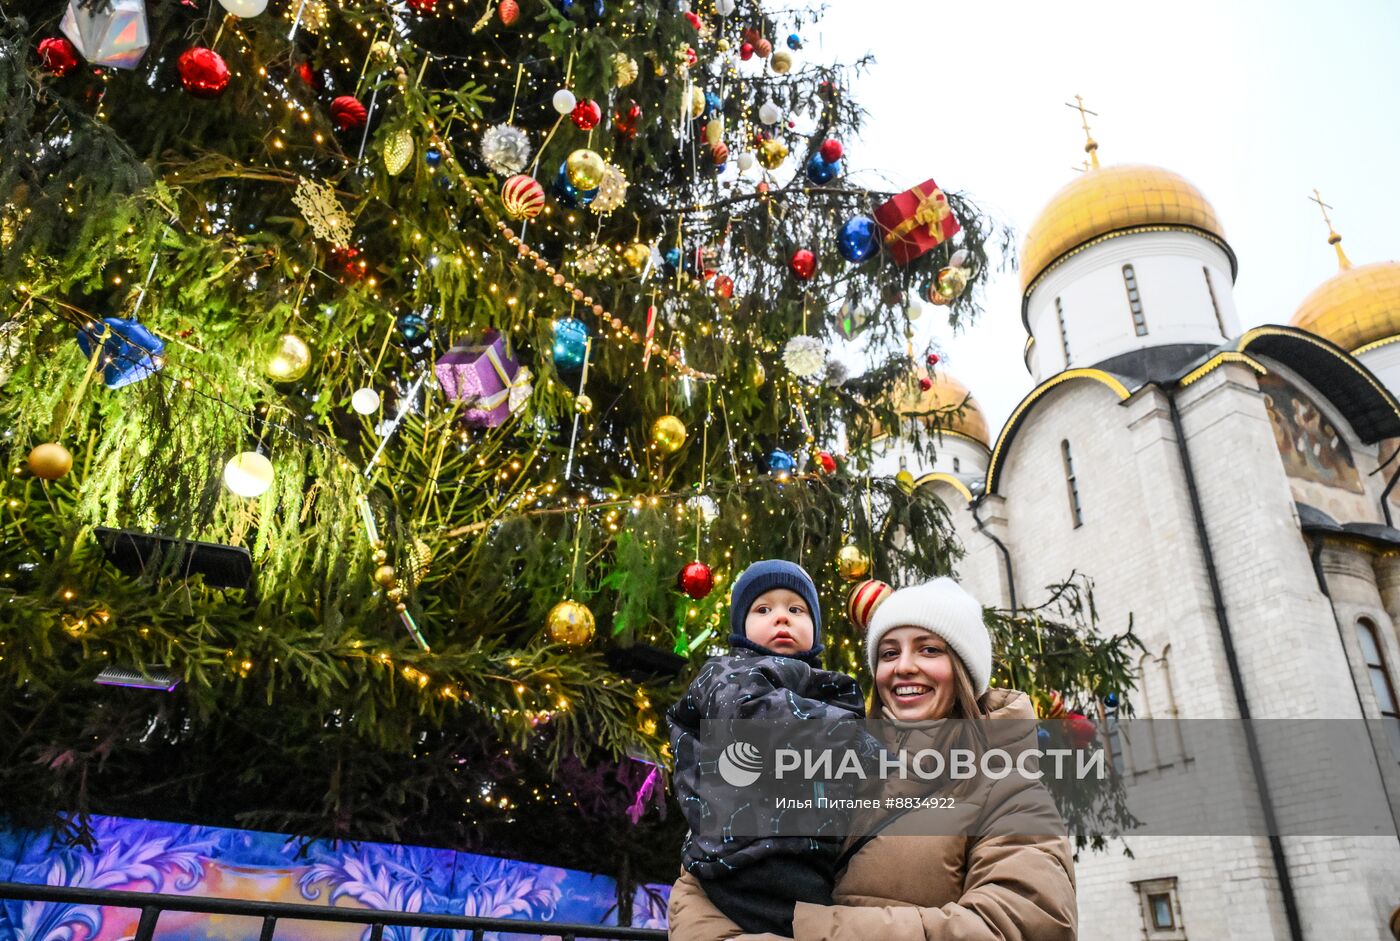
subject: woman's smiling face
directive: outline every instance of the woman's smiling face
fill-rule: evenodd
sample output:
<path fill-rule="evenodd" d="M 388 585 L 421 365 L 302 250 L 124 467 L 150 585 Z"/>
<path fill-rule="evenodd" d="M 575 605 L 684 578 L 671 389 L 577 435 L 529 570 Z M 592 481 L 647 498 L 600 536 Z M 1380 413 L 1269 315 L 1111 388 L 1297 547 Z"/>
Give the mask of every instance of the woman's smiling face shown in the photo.
<path fill-rule="evenodd" d="M 889 718 L 905 721 L 921 721 L 945 718 L 951 714 L 955 698 L 953 655 L 942 638 L 922 628 L 908 626 L 890 629 L 881 639 L 877 652 L 875 682 L 877 693 Z"/>

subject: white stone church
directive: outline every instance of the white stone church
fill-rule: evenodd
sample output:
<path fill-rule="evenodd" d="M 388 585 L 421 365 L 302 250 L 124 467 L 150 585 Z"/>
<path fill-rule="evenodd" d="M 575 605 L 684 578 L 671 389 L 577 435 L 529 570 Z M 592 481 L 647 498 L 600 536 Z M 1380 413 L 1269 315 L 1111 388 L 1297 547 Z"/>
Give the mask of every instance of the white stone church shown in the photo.
<path fill-rule="evenodd" d="M 906 469 L 948 503 L 966 553 L 957 575 L 986 604 L 1032 606 L 1072 570 L 1092 577 L 1101 623 L 1113 630 L 1132 622 L 1147 648 L 1133 702 L 1137 715 L 1161 718 L 1376 719 L 1387 727 L 1373 741 L 1380 766 L 1355 770 L 1384 782 L 1393 808 L 1400 788 L 1400 484 L 1400 262 L 1352 266 L 1332 231 L 1341 270 L 1292 310 L 1264 315 L 1276 324 L 1242 330 L 1232 293 L 1237 263 L 1220 220 L 1201 192 L 1173 171 L 1142 165 L 1099 167 L 1092 139 L 1093 166 L 1053 196 L 1027 234 L 1021 260 L 1026 367 L 1037 383 L 994 438 L 965 386 L 939 369 L 910 412 L 966 403 L 929 467 L 888 438 L 876 472 Z M 1400 896 L 1400 841 L 1395 837 L 1140 837 L 1113 841 L 1108 853 L 1082 853 L 1077 869 L 1082 940 L 1135 939 L 1386 939 Z M 1150 775 L 1192 758 L 1187 743 L 1116 743 L 1125 775 Z M 1288 768 L 1265 761 L 1245 771 L 1261 804 L 1297 790 L 1305 756 Z M 1330 794 L 1323 774 L 1311 799 L 1269 808 L 1280 819 L 1324 813 Z"/>

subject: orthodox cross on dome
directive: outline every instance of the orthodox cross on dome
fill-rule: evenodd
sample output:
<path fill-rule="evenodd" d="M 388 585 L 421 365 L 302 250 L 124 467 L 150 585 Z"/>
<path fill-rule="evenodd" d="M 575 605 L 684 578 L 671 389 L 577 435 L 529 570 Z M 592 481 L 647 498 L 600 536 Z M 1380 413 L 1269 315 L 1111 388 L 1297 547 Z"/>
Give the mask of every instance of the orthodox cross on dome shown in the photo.
<path fill-rule="evenodd" d="M 1097 169 L 1100 165 L 1097 155 L 1098 143 L 1093 139 L 1087 119 L 1088 115 L 1099 116 L 1096 112 L 1086 109 L 1081 95 L 1075 94 L 1075 104 L 1065 103 L 1065 106 L 1077 110 L 1080 114 L 1083 129 L 1086 136 L 1085 152 L 1089 154 L 1093 169 Z"/>
<path fill-rule="evenodd" d="M 1341 246 L 1342 237 L 1335 231 L 1327 211 L 1335 207 L 1325 203 L 1320 196 L 1318 189 L 1314 188 L 1313 193 L 1309 200 L 1318 204 L 1329 230 L 1328 243 L 1334 246 L 1337 254 L 1340 268 L 1344 270 L 1352 267 L 1351 262 L 1345 254 Z"/>

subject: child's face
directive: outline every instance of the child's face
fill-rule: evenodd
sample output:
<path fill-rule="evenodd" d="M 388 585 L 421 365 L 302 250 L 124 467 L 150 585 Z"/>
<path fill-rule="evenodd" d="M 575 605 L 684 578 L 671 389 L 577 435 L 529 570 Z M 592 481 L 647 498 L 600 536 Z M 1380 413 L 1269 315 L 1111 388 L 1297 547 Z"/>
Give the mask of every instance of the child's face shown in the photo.
<path fill-rule="evenodd" d="M 784 655 L 803 653 L 812 647 L 814 628 L 812 614 L 805 600 L 795 592 L 785 589 L 773 589 L 759 596 L 751 605 L 745 620 L 745 632 L 748 639 L 759 645 Z"/>

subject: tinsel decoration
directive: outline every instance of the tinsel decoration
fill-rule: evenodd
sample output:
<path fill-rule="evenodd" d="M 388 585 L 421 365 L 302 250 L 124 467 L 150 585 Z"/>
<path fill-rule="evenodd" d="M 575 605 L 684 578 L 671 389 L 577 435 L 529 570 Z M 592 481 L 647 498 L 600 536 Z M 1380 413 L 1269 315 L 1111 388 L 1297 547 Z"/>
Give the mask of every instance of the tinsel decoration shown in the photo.
<path fill-rule="evenodd" d="M 622 170 L 612 163 L 608 163 L 598 187 L 598 191 L 593 201 L 589 204 L 592 211 L 599 214 L 606 214 L 620 208 L 625 204 L 628 182 Z"/>
<path fill-rule="evenodd" d="M 415 148 L 413 136 L 407 129 L 400 129 L 391 133 L 384 141 L 382 150 L 386 171 L 392 176 L 397 176 L 407 168 L 413 156 Z"/>
<path fill-rule="evenodd" d="M 336 247 L 348 247 L 352 232 L 352 223 L 337 199 L 334 189 L 329 183 L 321 183 L 302 177 L 291 199 L 313 230 L 316 237 L 329 242 Z"/>
<path fill-rule="evenodd" d="M 826 369 L 827 362 L 826 351 L 821 341 L 816 337 L 805 335 L 798 335 L 791 338 L 784 346 L 783 359 L 785 366 L 798 378 L 807 379 L 823 374 Z"/>
<path fill-rule="evenodd" d="M 481 150 L 482 156 L 488 167 L 497 173 L 506 176 L 518 174 L 527 166 L 532 149 L 529 139 L 524 131 L 509 124 L 492 125 L 483 135 L 481 141 Z"/>

